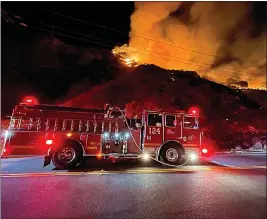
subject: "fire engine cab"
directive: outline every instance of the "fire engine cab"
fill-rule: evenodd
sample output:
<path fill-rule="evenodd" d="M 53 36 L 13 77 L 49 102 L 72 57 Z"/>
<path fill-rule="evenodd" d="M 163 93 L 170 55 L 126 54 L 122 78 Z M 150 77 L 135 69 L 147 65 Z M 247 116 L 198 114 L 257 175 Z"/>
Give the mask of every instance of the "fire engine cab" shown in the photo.
<path fill-rule="evenodd" d="M 44 166 L 50 164 L 51 160 L 56 167 L 60 169 L 68 169 L 77 166 L 85 157 L 108 158 L 116 159 L 125 158 L 147 158 L 151 157 L 165 163 L 172 165 L 178 165 L 189 159 L 193 160 L 197 159 L 204 154 L 208 154 L 208 149 L 202 145 L 202 133 L 199 126 L 199 114 L 195 108 L 189 112 L 182 111 L 174 112 L 153 111 L 143 110 L 141 119 L 125 118 L 125 112 L 117 108 L 113 108 L 109 105 L 104 109 L 92 109 L 76 108 L 51 105 L 39 104 L 38 101 L 27 100 L 14 107 L 9 126 L 5 133 L 4 145 L 2 153 L 2 157 L 31 156 L 42 155 L 45 157 Z"/>

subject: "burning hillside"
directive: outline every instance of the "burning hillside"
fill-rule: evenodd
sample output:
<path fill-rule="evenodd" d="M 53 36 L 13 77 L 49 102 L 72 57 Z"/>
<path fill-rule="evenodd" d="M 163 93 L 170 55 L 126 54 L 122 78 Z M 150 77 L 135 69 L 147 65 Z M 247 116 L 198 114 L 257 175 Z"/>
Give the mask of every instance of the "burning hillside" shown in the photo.
<path fill-rule="evenodd" d="M 135 2 L 135 10 L 131 17 L 131 28 L 129 44 L 121 47 L 115 47 L 112 51 L 117 55 L 121 55 L 128 66 L 131 66 L 131 62 L 135 62 L 139 64 L 154 64 L 166 69 L 184 69 L 198 72 L 202 76 L 213 77 L 215 81 L 222 83 L 226 82 L 228 78 L 233 78 L 236 80 L 248 81 L 250 87 L 266 87 L 266 29 L 265 24 L 260 25 L 256 23 L 255 18 L 259 10 L 266 10 L 265 5 L 252 3 L 234 2 Z"/>
<path fill-rule="evenodd" d="M 138 104 L 140 109 L 145 106 L 153 106 L 162 109 L 187 109 L 193 105 L 199 106 L 205 119 L 203 122 L 204 127 L 214 140 L 218 142 L 225 143 L 227 148 L 233 146 L 233 141 L 243 141 L 242 137 L 236 137 L 237 133 L 249 133 L 246 135 L 253 135 L 253 133 L 264 133 L 266 125 L 265 122 L 265 113 L 263 109 L 260 105 L 246 97 L 241 90 L 233 90 L 223 85 L 218 84 L 202 78 L 195 72 L 189 71 L 166 70 L 153 65 L 141 65 L 132 69 L 132 71 L 117 79 L 96 87 L 69 100 L 65 101 L 64 105 L 79 107 L 93 107 L 102 108 L 105 102 L 122 107 L 127 107 Z"/>
<path fill-rule="evenodd" d="M 136 56 L 134 57 L 130 57 L 128 53 L 127 52 L 127 48 L 129 47 L 126 47 L 125 52 L 123 50 L 124 46 L 120 47 L 117 47 L 112 50 L 112 52 L 121 62 L 122 63 L 127 66 L 130 67 L 134 67 L 138 66 L 138 62 L 139 62 L 138 58 Z"/>

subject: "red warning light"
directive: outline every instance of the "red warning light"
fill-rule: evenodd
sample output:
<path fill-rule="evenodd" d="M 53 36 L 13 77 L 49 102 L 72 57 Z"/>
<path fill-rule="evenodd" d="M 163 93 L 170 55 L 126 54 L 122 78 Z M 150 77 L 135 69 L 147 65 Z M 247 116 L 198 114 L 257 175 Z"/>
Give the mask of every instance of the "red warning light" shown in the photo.
<path fill-rule="evenodd" d="M 49 145 L 51 145 L 53 142 L 53 140 L 46 140 L 46 144 Z"/>
<path fill-rule="evenodd" d="M 202 153 L 207 154 L 208 152 L 209 151 L 205 148 L 203 148 L 202 151 Z"/>
<path fill-rule="evenodd" d="M 191 114 L 199 114 L 199 110 L 200 111 L 198 107 L 191 107 L 190 109 L 189 107 L 188 113 Z"/>
<path fill-rule="evenodd" d="M 72 133 L 67 133 L 66 135 L 67 137 L 71 137 L 72 135 Z"/>
<path fill-rule="evenodd" d="M 23 98 L 23 103 L 30 104 L 38 104 L 39 103 L 37 99 L 38 98 L 36 98 L 32 96 L 27 96 Z"/>

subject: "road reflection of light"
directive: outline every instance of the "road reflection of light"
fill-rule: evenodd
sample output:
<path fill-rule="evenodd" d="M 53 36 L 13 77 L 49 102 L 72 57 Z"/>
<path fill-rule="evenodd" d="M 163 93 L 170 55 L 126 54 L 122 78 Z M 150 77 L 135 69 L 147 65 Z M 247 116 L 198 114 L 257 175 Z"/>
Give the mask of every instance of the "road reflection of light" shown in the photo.
<path fill-rule="evenodd" d="M 257 176 L 253 176 L 253 178 L 251 178 L 247 175 L 244 173 L 241 175 L 236 175 L 238 174 L 232 175 L 228 175 L 224 174 L 223 176 L 217 176 L 216 179 L 221 181 L 219 182 L 231 190 L 235 190 L 242 193 L 246 196 L 250 196 L 252 197 L 256 195 L 257 196 L 261 196 L 266 198 L 266 193 L 262 193 L 262 191 L 266 191 L 266 178 L 264 183 L 263 181 L 262 183 L 262 176 L 258 176 L 259 180 L 255 180 Z"/>

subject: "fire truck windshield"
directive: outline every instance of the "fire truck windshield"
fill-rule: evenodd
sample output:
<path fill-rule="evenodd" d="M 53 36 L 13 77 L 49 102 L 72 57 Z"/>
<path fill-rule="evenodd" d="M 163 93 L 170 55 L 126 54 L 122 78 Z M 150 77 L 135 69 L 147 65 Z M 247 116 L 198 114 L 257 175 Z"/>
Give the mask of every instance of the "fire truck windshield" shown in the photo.
<path fill-rule="evenodd" d="M 194 116 L 189 116 L 185 115 L 184 118 L 184 123 L 183 121 L 184 125 L 184 128 L 189 129 L 198 129 L 199 127 L 199 125 L 198 118 Z"/>

